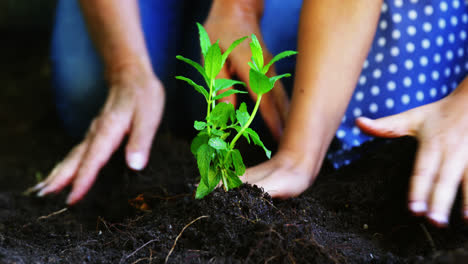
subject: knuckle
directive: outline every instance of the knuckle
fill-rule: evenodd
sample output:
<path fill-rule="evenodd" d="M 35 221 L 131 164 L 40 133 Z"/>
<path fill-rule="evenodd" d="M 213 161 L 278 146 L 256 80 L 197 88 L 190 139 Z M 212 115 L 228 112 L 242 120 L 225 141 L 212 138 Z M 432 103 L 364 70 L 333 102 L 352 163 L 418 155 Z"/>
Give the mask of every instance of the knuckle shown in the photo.
<path fill-rule="evenodd" d="M 446 176 L 441 176 L 435 181 L 434 186 L 434 190 L 440 190 L 449 191 L 456 188 L 457 187 L 457 183 L 456 178 L 451 176 L 452 175 L 444 175 Z"/>
<path fill-rule="evenodd" d="M 100 131 L 97 133 L 105 133 L 107 134 L 113 131 L 115 127 L 115 125 L 119 122 L 119 118 L 113 113 L 106 113 L 101 116 L 98 121 L 96 131 Z"/>

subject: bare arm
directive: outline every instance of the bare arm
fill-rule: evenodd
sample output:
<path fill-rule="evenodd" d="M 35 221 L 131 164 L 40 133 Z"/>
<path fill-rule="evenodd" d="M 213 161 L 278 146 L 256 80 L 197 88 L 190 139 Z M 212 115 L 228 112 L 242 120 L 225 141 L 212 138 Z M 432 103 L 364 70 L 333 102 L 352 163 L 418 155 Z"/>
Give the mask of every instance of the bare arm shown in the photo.
<path fill-rule="evenodd" d="M 294 87 L 290 114 L 281 148 L 290 152 L 298 153 L 303 157 L 314 157 L 321 161 L 330 143 L 346 109 L 360 73 L 374 36 L 382 2 L 373 0 L 344 1 L 340 0 L 314 1 L 304 1 L 299 29 L 297 72 Z M 314 166 L 316 171 L 320 166 Z"/>
<path fill-rule="evenodd" d="M 278 152 L 272 160 L 247 170 L 246 181 L 260 185 L 273 196 L 280 197 L 296 196 L 312 184 L 321 166 L 325 154 L 346 109 L 374 37 L 382 1 L 368 0 L 347 1 L 339 0 L 308 0 L 303 3 L 299 27 L 298 54 L 296 69 L 296 75 L 291 106 L 284 134 Z"/>
<path fill-rule="evenodd" d="M 265 60 L 268 61 L 272 59 L 272 55 L 268 50 L 263 40 L 259 24 L 264 10 L 264 0 L 214 0 L 208 17 L 205 23 L 205 27 L 213 41 L 220 39 L 221 48 L 225 50 L 231 42 L 239 38 L 245 36 L 249 36 L 253 33 L 257 36 L 262 46 L 264 52 Z M 282 133 L 289 106 L 285 90 L 281 82 L 277 82 L 273 90 L 265 95 L 262 100 L 260 107 L 260 112 L 275 139 L 279 139 Z M 241 81 L 248 83 L 249 75 L 249 67 L 247 63 L 252 57 L 248 41 L 244 41 L 232 53 L 225 66 L 220 73 L 219 78 L 231 78 L 236 75 Z M 236 104 L 236 96 L 233 95 L 222 100 Z M 271 67 L 268 76 L 276 75 L 274 67 Z M 255 101 L 256 95 L 252 91 L 250 94 Z"/>
<path fill-rule="evenodd" d="M 71 151 L 67 156 L 51 173 L 46 180 L 36 186 L 40 196 L 58 192 L 68 185 L 74 185 L 67 200 L 67 204 L 73 204 L 82 199 L 94 183 L 99 171 L 109 159 L 113 152 L 118 148 L 127 133 L 129 138 L 126 148 L 126 158 L 128 166 L 136 171 L 144 168 L 147 162 L 153 138 L 161 119 L 165 99 L 162 85 L 154 74 L 145 45 L 144 36 L 141 28 L 137 1 L 129 0 L 80 0 L 82 9 L 95 44 L 103 60 L 109 88 L 108 97 L 101 111 L 93 121 L 84 140 Z"/>
<path fill-rule="evenodd" d="M 140 19 L 137 1 L 129 0 L 80 0 L 80 4 L 91 35 L 98 50 L 104 61 L 107 74 L 112 75 L 113 72 L 118 72 L 123 67 L 137 64 L 151 70 L 150 63 L 145 44 L 143 33 L 140 23 Z"/>

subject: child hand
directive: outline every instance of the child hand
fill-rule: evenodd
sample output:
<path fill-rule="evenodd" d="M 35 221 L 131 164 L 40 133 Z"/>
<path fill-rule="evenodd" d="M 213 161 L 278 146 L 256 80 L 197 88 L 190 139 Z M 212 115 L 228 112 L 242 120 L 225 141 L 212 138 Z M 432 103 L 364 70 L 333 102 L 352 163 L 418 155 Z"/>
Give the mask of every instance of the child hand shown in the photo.
<path fill-rule="evenodd" d="M 320 164 L 314 167 L 311 167 L 311 159 L 305 162 L 301 162 L 299 158 L 296 158 L 294 153 L 289 153 L 280 150 L 272 159 L 251 168 L 247 169 L 243 177 L 241 177 L 242 181 L 254 185 L 261 187 L 273 197 L 283 199 L 298 196 L 308 188 L 313 182 L 318 172 L 316 167 L 320 168 Z"/>
<path fill-rule="evenodd" d="M 414 214 L 425 215 L 438 226 L 444 226 L 448 224 L 449 216 L 459 185 L 463 183 L 464 207 L 464 217 L 468 220 L 468 116 L 465 111 L 468 101 L 468 79 L 465 79 L 453 93 L 440 101 L 413 109 L 400 114 L 373 120 L 366 118 L 359 118 L 356 123 L 363 131 L 374 136 L 391 138 L 409 135 L 418 138 L 419 144 L 413 174 L 410 181 L 409 200 L 409 208 Z"/>
<path fill-rule="evenodd" d="M 247 1 L 214 1 L 214 3 L 207 20 L 204 25 L 212 41 L 220 40 L 220 46 L 223 52 L 229 47 L 228 45 L 237 39 L 244 36 L 250 36 L 252 33 L 256 35 L 261 43 L 266 62 L 271 60 L 272 56 L 264 44 L 260 30 L 259 22 L 261 15 L 261 7 L 256 7 L 256 1 L 252 1 L 252 6 L 246 4 L 241 7 L 235 6 Z M 287 95 L 281 82 L 277 82 L 273 90 L 263 96 L 260 108 L 262 116 L 273 135 L 277 140 L 280 138 L 286 118 L 289 104 Z M 249 67 L 247 63 L 251 57 L 251 51 L 248 42 L 244 41 L 231 54 L 228 60 L 218 76 L 220 78 L 232 79 L 232 76 L 236 76 L 242 81 L 248 84 L 249 76 Z M 222 99 L 222 101 L 229 102 L 236 106 L 236 94 Z M 277 75 L 273 66 L 267 74 L 270 76 Z M 256 94 L 249 90 L 251 97 L 256 101 Z M 226 5 L 235 5 L 228 8 Z"/>

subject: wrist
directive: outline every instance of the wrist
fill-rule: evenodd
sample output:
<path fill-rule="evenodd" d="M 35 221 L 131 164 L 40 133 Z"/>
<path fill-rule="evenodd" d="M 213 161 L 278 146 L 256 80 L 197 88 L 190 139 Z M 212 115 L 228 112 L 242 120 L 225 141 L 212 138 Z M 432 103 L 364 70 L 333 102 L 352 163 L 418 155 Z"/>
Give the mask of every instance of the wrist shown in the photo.
<path fill-rule="evenodd" d="M 317 175 L 320 169 L 323 159 L 319 153 L 311 151 L 303 150 L 298 150 L 290 148 L 286 146 L 282 145 L 278 150 L 278 151 L 275 155 L 274 159 L 280 159 L 283 166 L 293 171 L 301 171 L 305 175 Z"/>
<path fill-rule="evenodd" d="M 287 156 L 290 162 L 295 164 L 294 166 L 301 168 L 311 174 L 316 175 L 319 171 L 334 135 L 333 129 L 329 129 L 330 127 L 325 120 L 321 126 L 317 125 L 311 125 L 317 129 L 312 130 L 308 130 L 303 127 L 291 130 L 291 126 L 287 127 L 279 145 L 278 152 L 281 156 Z"/>
<path fill-rule="evenodd" d="M 141 79 L 142 77 L 147 78 L 156 78 L 153 71 L 151 63 L 147 55 L 141 56 L 127 56 L 121 59 L 117 59 L 111 63 L 107 63 L 105 72 L 107 80 L 112 83 L 120 82 L 129 78 L 137 78 Z"/>
<path fill-rule="evenodd" d="M 210 12 L 210 16 L 216 15 L 225 16 L 234 16 L 246 18 L 254 18 L 259 20 L 263 14 L 264 4 L 264 0 L 214 0 Z"/>

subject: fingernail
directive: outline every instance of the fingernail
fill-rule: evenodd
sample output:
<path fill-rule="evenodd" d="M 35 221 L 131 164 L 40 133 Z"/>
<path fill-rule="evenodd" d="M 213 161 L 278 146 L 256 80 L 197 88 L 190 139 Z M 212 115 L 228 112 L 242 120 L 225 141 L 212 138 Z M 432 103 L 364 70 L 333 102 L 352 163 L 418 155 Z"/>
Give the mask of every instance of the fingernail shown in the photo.
<path fill-rule="evenodd" d="M 69 195 L 66 200 L 66 204 L 68 205 L 72 205 L 73 204 L 75 199 L 74 198 L 72 195 Z"/>
<path fill-rule="evenodd" d="M 129 167 L 135 170 L 142 170 L 144 167 L 144 159 L 145 161 L 143 154 L 139 153 L 133 153 L 129 154 Z"/>
<path fill-rule="evenodd" d="M 419 201 L 409 202 L 409 209 L 414 213 L 418 214 L 423 213 L 427 211 L 427 204 L 425 202 Z"/>
<path fill-rule="evenodd" d="M 45 188 L 43 189 L 37 193 L 37 197 L 41 197 L 45 196 L 48 192 L 48 190 L 49 189 Z"/>
<path fill-rule="evenodd" d="M 34 191 L 36 191 L 44 187 L 45 186 L 45 182 L 41 182 L 37 184 L 31 189 Z"/>
<path fill-rule="evenodd" d="M 448 224 L 448 217 L 446 215 L 438 213 L 437 213 L 432 212 L 428 214 L 428 218 L 429 218 L 436 223 L 442 225 L 444 225 Z"/>
<path fill-rule="evenodd" d="M 362 117 L 358 117 L 359 121 L 362 123 L 369 123 L 373 120 L 371 119 L 366 117 L 360 116 Z"/>

